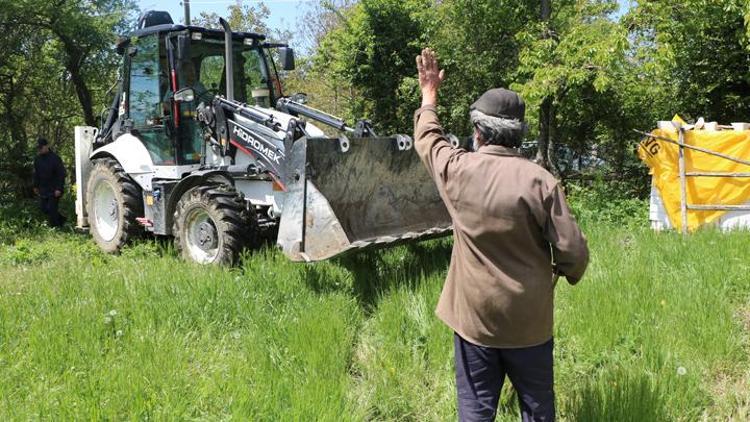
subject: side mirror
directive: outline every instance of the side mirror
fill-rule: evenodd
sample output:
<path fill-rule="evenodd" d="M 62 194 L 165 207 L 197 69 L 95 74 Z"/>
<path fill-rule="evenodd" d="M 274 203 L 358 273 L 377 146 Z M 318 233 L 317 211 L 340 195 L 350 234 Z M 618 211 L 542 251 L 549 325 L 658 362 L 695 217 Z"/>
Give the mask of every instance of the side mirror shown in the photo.
<path fill-rule="evenodd" d="M 130 38 L 124 37 L 119 37 L 116 44 L 115 49 L 118 55 L 124 55 L 128 46 L 130 42 Z"/>
<path fill-rule="evenodd" d="M 183 88 L 174 93 L 174 100 L 177 102 L 193 102 L 195 99 L 195 91 L 191 88 Z"/>
<path fill-rule="evenodd" d="M 294 49 L 287 47 L 280 47 L 278 50 L 280 58 L 280 62 L 283 70 L 288 71 L 295 69 L 295 64 Z"/>

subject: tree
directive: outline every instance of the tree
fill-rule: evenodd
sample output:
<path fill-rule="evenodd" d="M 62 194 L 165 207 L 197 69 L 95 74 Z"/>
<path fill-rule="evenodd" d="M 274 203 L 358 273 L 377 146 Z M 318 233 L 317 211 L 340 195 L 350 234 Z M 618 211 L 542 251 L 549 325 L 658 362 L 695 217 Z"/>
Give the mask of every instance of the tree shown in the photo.
<path fill-rule="evenodd" d="M 73 126 L 81 123 L 96 125 L 95 106 L 102 103 L 107 89 L 114 81 L 117 59 L 111 47 L 115 36 L 114 31 L 124 31 L 133 20 L 135 8 L 130 1 L 118 0 L 91 2 L 58 1 L 49 3 L 38 0 L 23 0 L 14 2 L 3 1 L 0 5 L 0 29 L 6 36 L 0 38 L 0 150 L 2 154 L 0 168 L 4 185 L 18 193 L 27 192 L 30 178 L 30 164 L 34 138 L 41 135 L 47 137 L 64 157 L 71 155 Z"/>
<path fill-rule="evenodd" d="M 129 23 L 128 19 L 135 6 L 131 0 L 74 1 L 58 0 L 51 2 L 36 0 L 22 0 L 8 5 L 9 23 L 14 26 L 28 27 L 33 31 L 44 31 L 55 37 L 59 46 L 60 60 L 64 65 L 82 109 L 84 121 L 87 125 L 95 126 L 94 102 L 86 75 L 101 75 L 102 67 L 112 67 L 111 47 L 116 37 L 114 30 L 124 30 Z"/>
<path fill-rule="evenodd" d="M 587 140 L 592 140 L 595 128 L 590 123 L 599 122 L 608 125 L 613 119 L 601 120 L 602 104 L 609 104 L 607 109 L 612 110 L 611 100 L 615 99 L 616 82 L 625 64 L 625 53 L 627 49 L 627 33 L 609 16 L 617 7 L 617 1 L 559 1 L 553 14 L 548 4 L 544 7 L 538 24 L 532 24 L 518 35 L 524 44 L 520 56 L 518 71 L 514 87 L 520 91 L 527 102 L 527 116 L 533 116 L 530 120 L 538 125 L 533 133 L 538 136 L 537 161 L 557 174 L 560 167 L 555 155 L 560 143 L 582 152 L 586 149 Z"/>
<path fill-rule="evenodd" d="M 270 13 L 270 11 L 266 5 L 262 3 L 255 5 L 244 5 L 241 3 L 230 5 L 227 9 L 228 15 L 226 19 L 233 31 L 254 32 L 262 34 L 268 34 L 269 29 L 266 23 Z M 220 16 L 215 12 L 209 13 L 203 12 L 196 18 L 192 18 L 192 24 L 194 25 L 217 29 L 222 29 L 219 20 Z"/>
<path fill-rule="evenodd" d="M 746 21 L 747 2 L 742 0 L 731 0 L 716 2 L 702 0 L 668 1 L 641 0 L 629 12 L 624 21 L 636 37 L 640 57 L 645 57 L 643 70 L 658 84 L 663 95 L 660 106 L 691 118 L 703 116 L 709 119 L 725 122 L 748 120 L 748 110 L 750 106 L 750 82 L 748 75 L 750 56 Z"/>
<path fill-rule="evenodd" d="M 373 120 L 378 130 L 384 133 L 411 131 L 409 115 L 413 109 L 412 93 L 408 92 L 406 97 L 401 89 L 406 77 L 413 77 L 415 71 L 414 58 L 421 48 L 421 36 L 423 29 L 417 15 L 431 3 L 426 0 L 364 0 L 344 12 L 341 26 L 333 30 L 323 38 L 314 60 L 314 69 L 328 69 L 327 73 L 335 78 L 347 81 L 350 85 L 348 104 L 343 111 L 346 118 L 368 117 Z"/>
<path fill-rule="evenodd" d="M 536 159 L 542 166 L 557 173 L 557 168 L 555 164 L 554 150 L 555 146 L 554 139 L 555 131 L 554 100 L 553 95 L 543 95 L 539 109 L 539 132 Z M 542 38 L 549 44 L 550 40 L 554 46 L 556 40 L 552 35 L 553 30 L 551 26 L 551 0 L 541 0 L 541 4 L 540 21 L 542 25 Z"/>
<path fill-rule="evenodd" d="M 468 119 L 470 105 L 486 90 L 498 87 L 508 88 L 513 83 L 521 46 L 517 34 L 531 21 L 537 19 L 538 0 L 444 0 L 433 12 L 422 14 L 427 31 L 425 43 L 435 49 L 446 72 L 446 80 L 441 91 L 441 121 L 454 133 L 468 135 L 473 130 Z"/>

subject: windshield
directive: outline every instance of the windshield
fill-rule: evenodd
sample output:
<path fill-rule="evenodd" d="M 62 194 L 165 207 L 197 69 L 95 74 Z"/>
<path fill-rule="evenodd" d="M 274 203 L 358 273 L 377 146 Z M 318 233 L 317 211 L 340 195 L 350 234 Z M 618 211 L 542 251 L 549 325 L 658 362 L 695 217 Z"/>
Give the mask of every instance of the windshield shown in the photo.
<path fill-rule="evenodd" d="M 224 39 L 204 38 L 197 40 L 191 40 L 189 61 L 185 59 L 179 81 L 180 87 L 192 87 L 196 92 L 197 104 L 201 101 L 209 101 L 215 95 L 224 95 L 226 91 L 226 82 L 224 50 Z M 249 45 L 242 41 L 236 39 L 233 44 L 234 48 L 234 98 L 240 102 L 257 103 L 261 96 L 268 97 L 265 106 L 269 106 L 272 99 L 279 94 L 274 91 L 275 79 L 269 71 L 263 51 L 256 45 Z"/>
<path fill-rule="evenodd" d="M 202 103 L 209 104 L 216 95 L 226 95 L 225 51 L 223 38 L 214 38 L 195 33 L 189 34 L 174 34 L 173 42 L 175 47 L 180 46 L 179 37 L 190 37 L 187 51 L 182 51 L 182 57 L 175 57 L 174 69 L 177 76 L 178 89 L 191 88 L 196 96 L 193 102 L 182 102 L 177 105 L 179 109 L 178 141 L 178 157 L 181 164 L 199 163 L 202 153 L 203 137 L 198 123 L 195 119 L 197 107 Z M 276 78 L 272 77 L 276 73 L 269 70 L 263 50 L 251 39 L 233 40 L 234 100 L 266 107 L 270 107 L 279 94 L 275 89 L 277 85 Z"/>

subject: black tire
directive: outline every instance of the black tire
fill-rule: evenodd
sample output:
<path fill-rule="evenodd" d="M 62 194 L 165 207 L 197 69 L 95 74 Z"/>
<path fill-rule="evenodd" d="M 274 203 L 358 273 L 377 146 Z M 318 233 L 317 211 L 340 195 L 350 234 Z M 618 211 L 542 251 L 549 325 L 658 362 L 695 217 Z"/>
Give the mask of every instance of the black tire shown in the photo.
<path fill-rule="evenodd" d="M 87 183 L 87 210 L 90 229 L 92 236 L 101 249 L 108 253 L 118 253 L 133 238 L 143 233 L 142 227 L 137 223 L 136 218 L 143 215 L 143 206 L 141 189 L 125 172 L 118 162 L 111 158 L 103 158 L 95 161 Z"/>
<path fill-rule="evenodd" d="M 243 196 L 232 187 L 227 185 L 196 186 L 183 194 L 176 208 L 173 230 L 176 249 L 184 259 L 204 264 L 234 265 L 237 261 L 245 248 L 254 249 L 259 246 L 258 226 L 255 214 L 247 210 Z"/>

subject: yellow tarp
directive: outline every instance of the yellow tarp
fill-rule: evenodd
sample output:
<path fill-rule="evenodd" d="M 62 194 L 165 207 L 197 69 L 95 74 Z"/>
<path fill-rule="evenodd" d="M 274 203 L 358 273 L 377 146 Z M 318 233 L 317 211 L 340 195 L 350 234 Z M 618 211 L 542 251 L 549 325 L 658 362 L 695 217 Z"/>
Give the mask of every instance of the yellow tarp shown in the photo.
<path fill-rule="evenodd" d="M 681 192 L 679 176 L 678 145 L 654 138 L 648 138 L 641 142 L 638 149 L 638 156 L 650 167 L 653 181 L 661 196 L 665 209 L 673 227 L 682 230 L 681 211 Z M 691 205 L 742 205 L 750 200 L 750 178 L 702 177 L 687 177 L 687 203 Z M 686 130 L 685 135 L 685 144 L 707 149 L 744 160 L 750 161 L 750 131 L 741 131 L 727 130 L 711 132 L 702 130 Z M 685 148 L 686 172 L 750 172 L 750 166 L 737 163 L 715 156 Z M 688 229 L 692 231 L 702 225 L 717 221 L 727 211 L 688 211 Z M 668 131 L 657 129 L 652 134 L 678 141 L 678 131 Z"/>

